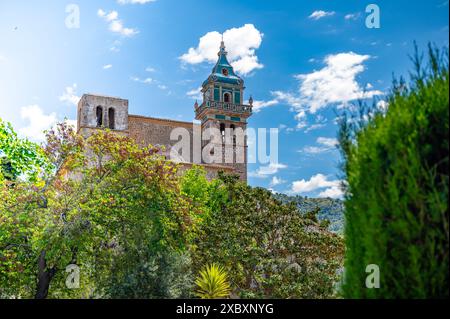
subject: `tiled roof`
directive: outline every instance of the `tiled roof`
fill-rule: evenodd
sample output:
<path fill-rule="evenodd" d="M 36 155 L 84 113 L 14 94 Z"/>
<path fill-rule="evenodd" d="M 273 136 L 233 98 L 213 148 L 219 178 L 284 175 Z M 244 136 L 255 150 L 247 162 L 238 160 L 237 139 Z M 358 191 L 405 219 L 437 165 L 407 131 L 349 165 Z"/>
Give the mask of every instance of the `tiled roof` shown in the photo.
<path fill-rule="evenodd" d="M 227 58 L 227 53 L 223 41 L 222 41 L 219 53 L 218 54 L 219 58 L 213 69 L 211 74 L 206 81 L 204 81 L 203 85 L 207 84 L 210 81 L 222 83 L 232 84 L 239 85 L 243 83 L 243 80 L 235 73 L 233 68 L 229 62 Z M 222 70 L 226 69 L 227 75 L 224 75 Z"/>

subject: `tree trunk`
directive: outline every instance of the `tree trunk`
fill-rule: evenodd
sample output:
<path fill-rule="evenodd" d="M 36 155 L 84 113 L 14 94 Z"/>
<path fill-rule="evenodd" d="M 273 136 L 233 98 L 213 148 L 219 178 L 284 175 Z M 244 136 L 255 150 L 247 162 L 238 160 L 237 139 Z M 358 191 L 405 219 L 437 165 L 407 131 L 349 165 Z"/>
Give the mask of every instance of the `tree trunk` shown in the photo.
<path fill-rule="evenodd" d="M 46 261 L 45 257 L 46 253 L 44 249 L 40 255 L 38 261 L 38 281 L 36 290 L 35 299 L 43 299 L 47 298 L 50 283 L 56 272 L 56 268 L 52 267 L 51 269 L 47 269 Z"/>

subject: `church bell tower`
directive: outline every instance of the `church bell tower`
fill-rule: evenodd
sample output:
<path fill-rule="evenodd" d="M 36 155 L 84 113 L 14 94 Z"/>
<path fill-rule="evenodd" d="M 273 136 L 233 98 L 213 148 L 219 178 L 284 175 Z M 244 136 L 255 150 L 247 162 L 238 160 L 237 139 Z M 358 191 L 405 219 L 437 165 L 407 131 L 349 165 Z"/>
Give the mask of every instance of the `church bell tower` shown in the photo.
<path fill-rule="evenodd" d="M 253 100 L 250 96 L 249 104 L 244 104 L 244 81 L 235 73 L 233 68 L 227 60 L 227 53 L 223 40 L 218 53 L 218 60 L 208 78 L 203 82 L 201 91 L 203 96 L 203 100 L 201 104 L 195 103 L 195 118 L 201 122 L 202 134 L 204 134 L 211 128 L 220 133 L 220 138 L 209 144 L 216 144 L 216 150 L 220 148 L 223 154 L 216 154 L 217 163 L 233 167 L 243 180 L 247 180 L 247 139 L 245 135 L 245 131 L 247 126 L 247 119 L 252 115 L 252 108 Z M 205 142 L 201 145 L 203 150 L 209 142 Z M 213 154 L 215 151 L 207 149 L 207 152 Z"/>

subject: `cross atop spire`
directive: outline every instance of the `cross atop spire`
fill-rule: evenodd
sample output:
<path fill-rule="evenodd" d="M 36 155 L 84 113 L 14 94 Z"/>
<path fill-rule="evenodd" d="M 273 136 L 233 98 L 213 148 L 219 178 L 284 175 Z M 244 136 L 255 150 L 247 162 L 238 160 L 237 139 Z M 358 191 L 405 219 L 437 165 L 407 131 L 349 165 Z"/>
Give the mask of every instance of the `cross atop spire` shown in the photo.
<path fill-rule="evenodd" d="M 220 121 L 220 125 L 246 126 L 246 119 L 251 116 L 253 100 L 250 97 L 250 105 L 244 104 L 243 96 L 245 88 L 243 79 L 238 76 L 234 71 L 233 67 L 227 59 L 225 45 L 222 38 L 218 55 L 218 60 L 213 68 L 211 73 L 202 85 L 203 101 L 200 105 L 195 104 L 196 119 L 202 121 L 203 126 L 217 126 Z"/>
<path fill-rule="evenodd" d="M 222 38 L 220 47 L 220 51 L 218 52 L 218 56 L 225 55 L 227 55 L 227 51 L 226 51 L 224 42 L 223 38 L 223 34 L 222 33 Z"/>
<path fill-rule="evenodd" d="M 233 66 L 229 62 L 227 58 L 227 50 L 226 52 L 224 41 L 221 41 L 220 49 L 218 53 L 218 59 L 212 70 L 212 71 L 208 79 L 203 82 L 203 86 L 207 85 L 210 81 L 218 83 L 225 83 L 230 85 L 234 85 L 243 86 L 243 81 L 234 71 Z"/>

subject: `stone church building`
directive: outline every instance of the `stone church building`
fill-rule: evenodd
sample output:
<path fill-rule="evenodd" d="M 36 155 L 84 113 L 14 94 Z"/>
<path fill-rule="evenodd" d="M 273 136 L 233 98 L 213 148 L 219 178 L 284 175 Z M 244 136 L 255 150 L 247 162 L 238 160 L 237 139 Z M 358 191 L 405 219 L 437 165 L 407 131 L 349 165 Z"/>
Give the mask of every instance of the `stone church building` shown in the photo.
<path fill-rule="evenodd" d="M 189 134 L 191 144 L 189 157 L 184 156 L 180 162 L 185 169 L 189 168 L 195 163 L 204 167 L 208 178 L 214 178 L 219 171 L 238 174 L 243 181 L 247 181 L 247 140 L 245 136 L 241 141 L 236 141 L 236 137 L 232 137 L 231 149 L 235 151 L 231 161 L 224 160 L 225 154 L 225 132 L 231 132 L 241 129 L 245 132 L 247 120 L 251 115 L 253 101 L 250 96 L 248 105 L 244 103 L 244 81 L 236 74 L 228 61 L 224 43 L 222 41 L 218 55 L 218 60 L 209 76 L 202 85 L 203 102 L 199 105 L 196 100 L 194 107 L 195 117 L 201 124 L 174 120 L 156 118 L 129 114 L 128 109 L 128 100 L 114 97 L 90 94 L 84 94 L 78 103 L 77 116 L 77 131 L 85 137 L 89 136 L 94 130 L 106 128 L 131 137 L 139 144 L 143 146 L 152 145 L 165 147 L 165 155 L 169 160 L 170 151 L 179 140 L 171 138 L 171 132 L 177 128 L 184 128 Z M 220 131 L 223 140 L 213 141 L 223 151 L 220 160 L 206 163 L 201 156 L 199 161 L 194 159 L 199 158 L 196 153 L 204 151 L 205 147 L 212 147 L 201 139 L 198 149 L 194 147 L 195 128 L 198 127 L 199 134 L 203 137 L 210 127 Z M 240 156 L 236 155 L 238 149 L 244 152 Z M 208 148 L 208 153 L 214 154 Z M 239 156 L 240 160 L 236 160 Z"/>

